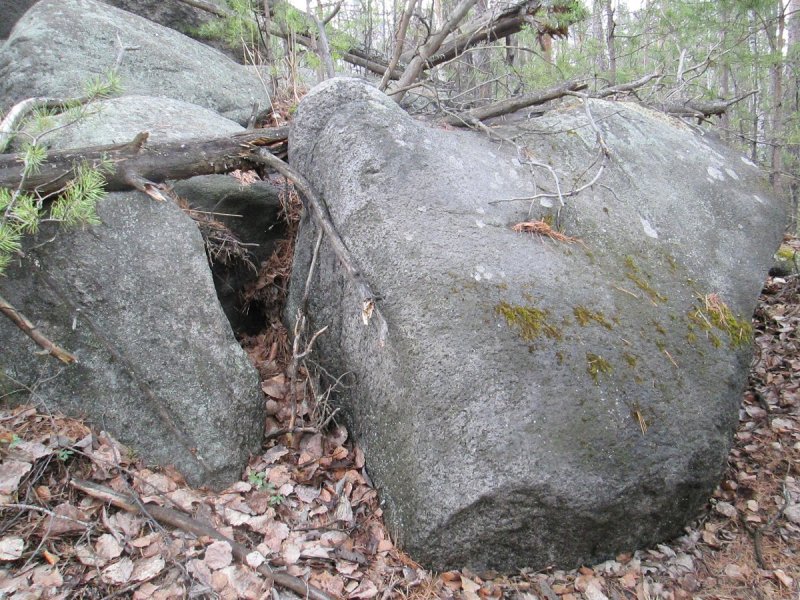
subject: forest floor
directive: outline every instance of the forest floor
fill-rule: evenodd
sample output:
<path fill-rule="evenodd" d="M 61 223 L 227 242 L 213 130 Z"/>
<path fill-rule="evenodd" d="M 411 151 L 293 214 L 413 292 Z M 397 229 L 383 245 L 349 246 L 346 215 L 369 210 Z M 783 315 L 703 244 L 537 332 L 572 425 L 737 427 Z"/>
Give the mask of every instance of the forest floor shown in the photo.
<path fill-rule="evenodd" d="M 424 570 L 394 546 L 383 522 L 378 496 L 364 470 L 365 455 L 336 421 L 326 398 L 300 368 L 298 378 L 287 372 L 287 357 L 292 357 L 285 332 L 276 323 L 264 333 L 246 341 L 246 350 L 261 374 L 268 414 L 263 451 L 252 457 L 242 480 L 220 493 L 189 487 L 175 470 L 149 468 L 108 434 L 91 430 L 85 423 L 29 406 L 0 410 L 0 598 L 267 598 L 296 597 L 254 570 L 261 563 L 310 582 L 331 597 L 489 600 L 503 597 L 523 600 L 800 599 L 800 393 L 800 276 L 767 280 L 754 317 L 755 354 L 727 472 L 702 513 L 677 540 L 575 570 L 520 571 L 512 577 L 481 578 L 467 570 L 434 574 Z M 216 529 L 252 551 L 241 564 L 227 543 L 159 522 L 146 506 L 167 505 Z M 135 498 L 133 512 L 115 508 L 73 485 L 83 479 Z"/>

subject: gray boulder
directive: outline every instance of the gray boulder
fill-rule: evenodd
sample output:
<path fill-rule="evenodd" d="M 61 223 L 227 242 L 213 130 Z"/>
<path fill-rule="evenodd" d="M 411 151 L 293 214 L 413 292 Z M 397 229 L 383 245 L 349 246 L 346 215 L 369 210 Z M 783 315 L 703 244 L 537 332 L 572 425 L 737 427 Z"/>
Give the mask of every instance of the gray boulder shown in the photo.
<path fill-rule="evenodd" d="M 384 503 L 389 528 L 415 559 L 430 567 L 511 570 L 589 563 L 675 536 L 705 503 L 724 468 L 751 353 L 746 327 L 784 225 L 782 205 L 768 194 L 758 168 L 717 142 L 670 118 L 630 104 L 591 101 L 590 109 L 613 156 L 596 185 L 566 199 L 559 220 L 565 234 L 583 240 L 571 244 L 511 229 L 520 222 L 554 218 L 559 199 L 530 200 L 537 193 L 556 191 L 551 173 L 530 161 L 553 166 L 563 191 L 582 186 L 596 174 L 597 136 L 580 104 L 497 131 L 517 143 L 491 141 L 481 133 L 435 129 L 410 119 L 390 100 L 360 80 L 333 79 L 317 87 L 300 103 L 290 138 L 290 160 L 325 199 L 335 225 L 378 296 L 377 305 L 389 324 L 384 346 L 375 320 L 363 325 L 359 300 L 327 242 L 323 243 L 308 305 L 312 329 L 330 326 L 317 343 L 324 366 L 335 375 L 353 373 L 353 382 L 340 396 Z M 311 259 L 316 227 L 305 218 L 298 239 L 287 317 L 294 315 Z M 718 319 L 722 300 L 736 317 Z"/>
<path fill-rule="evenodd" d="M 74 97 L 82 95 L 89 81 L 101 76 L 114 66 L 119 47 L 118 37 L 126 49 L 119 71 L 124 93 L 167 97 L 185 101 L 211 109 L 237 122 L 244 123 L 251 113 L 253 100 L 266 107 L 269 97 L 264 83 L 253 71 L 249 71 L 214 49 L 174 31 L 133 14 L 94 0 L 42 0 L 32 7 L 17 23 L 5 45 L 0 50 L 0 111 L 6 110 L 17 101 L 33 96 Z"/>
<path fill-rule="evenodd" d="M 161 25 L 178 31 L 185 34 L 190 34 L 192 30 L 218 18 L 210 12 L 189 5 L 178 0 L 101 0 L 105 3 L 140 16 Z M 221 7 L 226 8 L 225 0 L 210 0 L 211 4 Z"/>
<path fill-rule="evenodd" d="M 0 19 L 0 40 L 6 39 L 16 23 L 21 17 L 36 0 L 0 0 L 0 15 L 2 15 L 2 19 Z"/>
<path fill-rule="evenodd" d="M 3 295 L 14 305 L 22 309 L 44 334 L 78 356 L 79 363 L 65 367 L 54 359 L 37 353 L 38 348 L 5 318 L 0 323 L 0 347 L 8 350 L 0 353 L 0 396 L 13 393 L 12 400 L 35 402 L 70 415 L 86 416 L 96 425 L 111 432 L 149 462 L 175 465 L 193 485 L 223 486 L 238 479 L 250 453 L 258 450 L 263 433 L 263 403 L 255 370 L 236 341 L 216 299 L 200 235 L 194 223 L 175 204 L 154 202 L 142 193 L 112 193 L 97 206 L 103 224 L 85 230 L 56 232 L 48 226 L 30 244 L 25 259 L 10 269 L 3 283 Z"/>
<path fill-rule="evenodd" d="M 232 48 L 224 41 L 220 39 L 208 39 L 198 35 L 200 27 L 220 18 L 211 12 L 194 7 L 178 0 L 101 0 L 106 3 L 135 14 L 154 22 L 180 32 L 222 52 L 237 62 L 241 62 L 243 55 L 241 49 Z M 224 0 L 210 0 L 211 4 L 224 8 L 228 8 Z"/>
<path fill-rule="evenodd" d="M 150 462 L 175 465 L 193 485 L 223 486 L 238 479 L 250 452 L 258 450 L 263 433 L 263 403 L 256 373 L 236 340 L 216 297 L 202 239 L 194 222 L 172 203 L 159 203 L 138 192 L 110 194 L 97 208 L 103 224 L 80 231 L 57 231 L 49 226 L 28 242 L 25 259 L 14 266 L 3 280 L 3 295 L 29 317 L 49 337 L 79 357 L 78 364 L 65 367 L 50 357 L 38 355 L 36 346 L 5 318 L 0 325 L 0 347 L 11 350 L 0 353 L 0 396 L 13 393 L 13 400 L 41 402 L 50 409 L 87 417 L 98 426 L 108 430 Z M 203 108 L 175 100 L 131 96 L 94 103 L 81 119 L 43 138 L 53 149 L 129 141 L 139 131 L 149 131 L 157 142 L 238 132 L 242 127 Z M 52 125 L 65 124 L 58 116 Z"/>
<path fill-rule="evenodd" d="M 43 134 L 40 141 L 44 146 L 61 149 L 125 143 L 130 142 L 140 132 L 148 132 L 148 143 L 163 142 L 228 135 L 244 131 L 242 126 L 206 108 L 175 99 L 133 95 L 127 95 L 122 97 L 98 100 L 84 106 L 77 119 L 75 114 L 65 113 L 47 119 L 45 123 L 31 122 L 24 127 L 24 133 L 17 136 L 12 145 L 12 151 L 19 151 L 24 141 L 34 135 Z M 44 129 L 38 130 L 33 127 L 42 125 Z"/>

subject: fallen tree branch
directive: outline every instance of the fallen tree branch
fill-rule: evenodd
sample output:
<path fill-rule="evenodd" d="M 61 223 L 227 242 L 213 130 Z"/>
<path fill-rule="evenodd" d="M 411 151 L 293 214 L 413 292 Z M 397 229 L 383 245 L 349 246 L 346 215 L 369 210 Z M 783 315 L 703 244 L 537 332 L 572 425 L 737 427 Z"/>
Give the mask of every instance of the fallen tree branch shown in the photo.
<path fill-rule="evenodd" d="M 22 182 L 24 191 L 36 191 L 43 194 L 59 190 L 70 177 L 76 163 L 98 164 L 109 160 L 114 166 L 114 171 L 106 174 L 107 190 L 116 191 L 138 188 L 131 180 L 131 174 L 136 174 L 140 180 L 148 182 L 162 182 L 168 179 L 183 179 L 197 175 L 225 173 L 250 166 L 247 156 L 262 148 L 277 154 L 284 155 L 287 147 L 288 127 L 274 128 L 256 129 L 219 138 L 149 144 L 145 144 L 140 133 L 131 143 L 119 145 L 107 145 L 51 152 L 39 170 L 23 178 L 23 167 L 20 154 L 0 155 L 0 187 L 17 189 Z"/>
<path fill-rule="evenodd" d="M 80 105 L 85 104 L 94 98 L 86 97 L 72 99 L 37 97 L 33 97 L 21 101 L 12 107 L 4 119 L 0 123 L 0 153 L 5 152 L 19 128 L 20 123 L 33 111 L 40 108 L 55 109 L 62 109 L 70 105 Z"/>
<path fill-rule="evenodd" d="M 664 112 L 677 116 L 705 118 L 712 116 L 719 116 L 723 114 L 733 105 L 757 93 L 760 90 L 753 90 L 729 100 L 720 100 L 704 102 L 700 101 L 688 101 L 681 103 L 664 104 L 660 109 Z"/>
<path fill-rule="evenodd" d="M 532 19 L 542 8 L 543 3 L 539 0 L 525 0 L 513 5 L 498 14 L 485 13 L 477 19 L 458 27 L 458 32 L 447 38 L 436 53 L 429 57 L 425 68 L 434 67 L 451 60 L 469 48 L 477 45 L 486 41 L 494 41 L 519 32 L 527 25 L 531 24 Z M 553 28 L 537 22 L 540 33 L 545 33 L 552 36 L 566 35 L 566 26 Z M 401 59 L 411 60 L 404 55 Z"/>
<path fill-rule="evenodd" d="M 286 163 L 263 149 L 260 149 L 251 156 L 251 160 L 264 164 L 274 169 L 293 183 L 303 199 L 306 208 L 317 226 L 323 230 L 333 250 L 360 298 L 362 304 L 361 308 L 362 320 L 366 326 L 373 319 L 377 322 L 380 346 L 384 345 L 388 332 L 388 326 L 384 318 L 375 304 L 377 298 L 364 278 L 332 221 L 327 209 L 321 199 L 316 195 L 308 181 Z"/>
<path fill-rule="evenodd" d="M 527 107 L 541 104 L 568 95 L 572 92 L 586 89 L 589 85 L 581 80 L 571 80 L 545 90 L 533 92 L 514 97 L 485 106 L 473 109 L 464 113 L 452 114 L 445 118 L 445 123 L 455 126 L 470 126 L 479 121 L 512 113 Z"/>
<path fill-rule="evenodd" d="M 207 0 L 178 0 L 185 4 L 211 13 L 222 18 L 226 18 L 235 16 L 235 13 L 216 4 Z"/>
<path fill-rule="evenodd" d="M 200 537 L 204 536 L 228 543 L 231 547 L 232 553 L 241 563 L 249 565 L 247 558 L 252 551 L 216 530 L 176 510 L 152 503 L 142 503 L 131 497 L 119 493 L 110 488 L 88 481 L 75 478 L 70 480 L 70 485 L 90 496 L 132 513 L 146 513 L 160 523 L 171 526 Z M 299 594 L 301 598 L 308 598 L 312 600 L 333 600 L 329 595 L 304 581 L 287 573 L 275 571 L 265 562 L 254 569 L 275 584 Z"/>
<path fill-rule="evenodd" d="M 627 83 L 605 88 L 591 95 L 591 97 L 600 98 L 604 98 L 615 94 L 633 91 L 645 85 L 660 75 L 657 71 L 646 75 L 636 80 Z"/>
<path fill-rule="evenodd" d="M 392 73 L 399 63 L 409 24 L 415 8 L 420 0 L 407 0 L 406 8 L 402 16 L 395 38 L 395 46 L 394 51 L 387 68 L 378 87 L 379 90 L 385 91 Z"/>
<path fill-rule="evenodd" d="M 65 364 L 71 364 L 77 362 L 77 358 L 54 343 L 41 333 L 35 326 L 7 301 L 0 295 L 0 312 L 8 318 L 24 333 L 45 351 Z"/>
<path fill-rule="evenodd" d="M 441 28 L 430 36 L 427 42 L 417 48 L 415 54 L 404 71 L 398 82 L 398 87 L 402 88 L 418 80 L 419 76 L 426 67 L 429 58 L 437 52 L 450 34 L 456 29 L 471 9 L 477 2 L 477 0 L 461 0 L 450 15 L 448 19 Z M 405 91 L 391 96 L 399 104 L 405 95 Z"/>

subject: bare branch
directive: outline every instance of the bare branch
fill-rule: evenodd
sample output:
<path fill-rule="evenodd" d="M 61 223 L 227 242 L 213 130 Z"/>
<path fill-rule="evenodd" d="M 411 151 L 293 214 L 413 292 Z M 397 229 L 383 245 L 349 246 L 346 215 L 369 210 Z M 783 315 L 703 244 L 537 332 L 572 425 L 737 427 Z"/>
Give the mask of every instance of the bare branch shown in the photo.
<path fill-rule="evenodd" d="M 407 0 L 406 8 L 402 16 L 395 39 L 395 46 L 393 54 L 386 70 L 378 87 L 378 90 L 385 91 L 389 81 L 392 72 L 398 65 L 403 48 L 408 28 L 416 6 L 420 0 Z"/>
<path fill-rule="evenodd" d="M 24 333 L 29 337 L 47 353 L 53 356 L 65 364 L 71 364 L 77 362 L 77 358 L 57 345 L 40 332 L 37 327 L 26 318 L 4 298 L 0 295 L 0 312 L 8 318 Z"/>
<path fill-rule="evenodd" d="M 314 192 L 309 182 L 286 163 L 262 149 L 256 152 L 251 159 L 271 167 L 287 178 L 291 180 L 305 201 L 305 205 L 316 225 L 323 230 L 334 252 L 360 297 L 362 318 L 366 326 L 373 319 L 377 322 L 380 346 L 384 345 L 388 332 L 388 325 L 376 305 L 376 297 L 371 288 L 364 278 L 332 221 L 327 209 L 321 200 Z"/>
<path fill-rule="evenodd" d="M 584 89 L 589 86 L 582 80 L 572 80 L 547 89 L 518 96 L 497 102 L 487 106 L 473 109 L 465 113 L 447 116 L 445 123 L 456 126 L 468 126 L 475 122 L 511 113 L 521 109 L 540 104 L 568 95 L 568 93 Z"/>

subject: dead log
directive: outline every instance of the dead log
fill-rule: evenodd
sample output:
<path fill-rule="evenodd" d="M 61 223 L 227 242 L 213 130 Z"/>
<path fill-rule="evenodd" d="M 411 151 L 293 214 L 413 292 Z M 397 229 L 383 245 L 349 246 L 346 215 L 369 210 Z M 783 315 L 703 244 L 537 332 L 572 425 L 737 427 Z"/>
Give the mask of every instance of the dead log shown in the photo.
<path fill-rule="evenodd" d="M 445 40 L 440 49 L 433 55 L 429 57 L 425 68 L 429 68 L 451 60 L 467 49 L 480 43 L 495 41 L 516 33 L 522 30 L 524 26 L 531 23 L 534 16 L 543 8 L 543 3 L 539 0 L 523 0 L 495 15 L 485 14 L 481 17 L 460 27 L 458 33 Z M 554 37 L 566 35 L 567 31 L 566 26 L 554 28 L 538 22 L 540 34 L 547 34 Z M 555 6 L 547 9 L 557 13 Z M 405 55 L 400 58 L 410 60 L 410 56 Z"/>
<path fill-rule="evenodd" d="M 521 109 L 540 104 L 565 96 L 572 92 L 579 91 L 589 86 L 583 80 L 572 80 L 547 89 L 517 96 L 482 107 L 476 108 L 460 114 L 451 114 L 445 119 L 446 123 L 455 126 L 469 126 L 479 121 L 512 113 Z"/>
<path fill-rule="evenodd" d="M 664 112 L 677 116 L 702 118 L 707 118 L 713 116 L 720 116 L 726 112 L 730 107 L 739 102 L 758 92 L 758 90 L 753 90 L 728 100 L 723 99 L 710 101 L 688 101 L 681 103 L 664 104 L 661 108 Z"/>
<path fill-rule="evenodd" d="M 135 188 L 131 181 L 133 173 L 140 180 L 152 182 L 162 182 L 168 179 L 184 179 L 197 175 L 227 173 L 236 169 L 250 168 L 252 163 L 247 159 L 250 153 L 263 148 L 278 156 L 285 156 L 287 149 L 288 127 L 258 129 L 213 139 L 195 139 L 182 141 L 150 144 L 144 143 L 146 137 L 141 134 L 129 144 L 99 146 L 51 152 L 38 171 L 27 175 L 24 179 L 23 189 L 45 194 L 59 190 L 72 176 L 74 166 L 80 163 L 99 164 L 104 161 L 110 161 L 113 171 L 106 174 L 107 188 L 110 192 Z M 22 156 L 18 154 L 0 155 L 0 187 L 16 189 L 23 180 Z"/>

